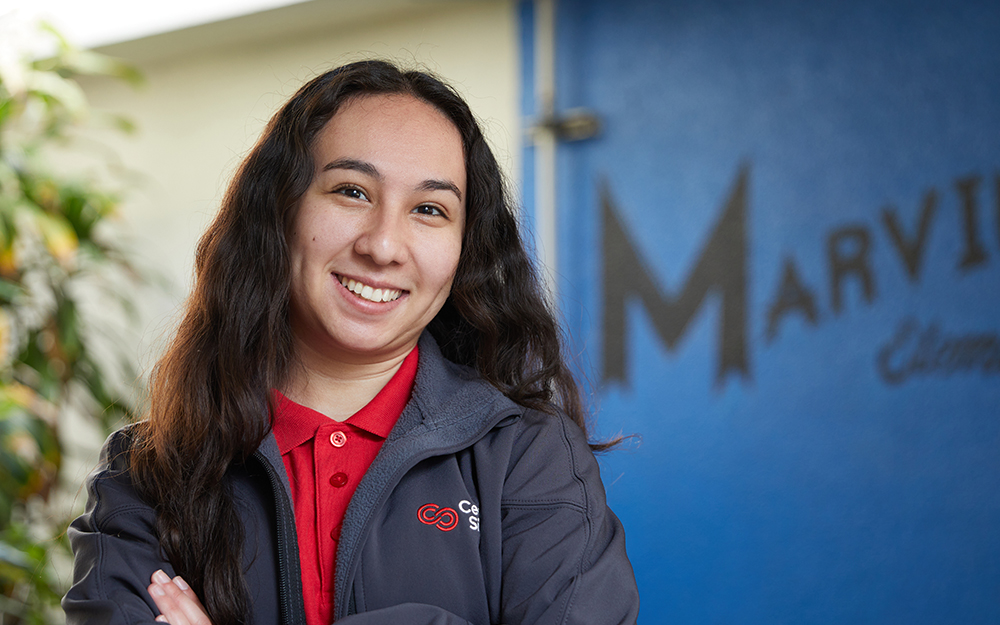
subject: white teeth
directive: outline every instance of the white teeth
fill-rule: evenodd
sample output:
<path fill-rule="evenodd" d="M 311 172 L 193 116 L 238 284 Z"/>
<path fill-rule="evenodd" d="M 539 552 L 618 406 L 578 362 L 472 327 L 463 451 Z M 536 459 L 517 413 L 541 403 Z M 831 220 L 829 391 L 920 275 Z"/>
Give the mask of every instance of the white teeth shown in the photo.
<path fill-rule="evenodd" d="M 367 300 L 380 303 L 392 301 L 399 298 L 402 294 L 402 290 L 392 289 L 377 289 L 351 279 L 340 276 L 339 279 L 342 285 L 350 291 Z"/>

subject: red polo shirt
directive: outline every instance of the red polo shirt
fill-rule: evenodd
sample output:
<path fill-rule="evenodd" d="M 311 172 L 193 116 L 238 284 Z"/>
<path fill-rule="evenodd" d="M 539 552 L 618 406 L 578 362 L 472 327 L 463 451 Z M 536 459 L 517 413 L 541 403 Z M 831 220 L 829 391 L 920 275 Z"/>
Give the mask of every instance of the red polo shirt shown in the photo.
<path fill-rule="evenodd" d="M 353 493 L 393 427 L 410 397 L 417 367 L 418 350 L 414 348 L 388 383 L 366 406 L 343 422 L 337 422 L 318 412 L 294 402 L 275 391 L 277 406 L 274 433 L 290 480 L 295 516 L 307 621 L 308 625 L 330 625 L 333 619 L 336 553 L 342 519 Z"/>

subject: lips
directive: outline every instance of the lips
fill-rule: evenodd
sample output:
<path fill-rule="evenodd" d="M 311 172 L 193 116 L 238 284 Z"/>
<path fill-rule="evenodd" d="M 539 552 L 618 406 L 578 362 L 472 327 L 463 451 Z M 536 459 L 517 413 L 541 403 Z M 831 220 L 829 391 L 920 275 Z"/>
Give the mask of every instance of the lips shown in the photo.
<path fill-rule="evenodd" d="M 358 297 L 372 302 L 381 303 L 394 301 L 402 295 L 403 291 L 398 289 L 382 288 L 376 288 L 345 276 L 335 274 L 337 278 L 344 287 Z"/>

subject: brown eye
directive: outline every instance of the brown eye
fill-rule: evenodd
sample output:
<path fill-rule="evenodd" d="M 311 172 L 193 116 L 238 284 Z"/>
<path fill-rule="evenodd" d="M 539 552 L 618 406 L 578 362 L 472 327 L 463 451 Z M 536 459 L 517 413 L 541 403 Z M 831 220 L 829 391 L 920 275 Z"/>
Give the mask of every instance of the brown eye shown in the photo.
<path fill-rule="evenodd" d="M 363 190 L 354 186 L 343 186 L 334 190 L 334 193 L 343 195 L 352 199 L 363 200 L 367 200 L 368 198 Z"/>
<path fill-rule="evenodd" d="M 421 215 L 434 216 L 445 216 L 444 212 L 436 206 L 430 205 L 421 205 L 416 207 L 413 211 L 414 212 Z"/>

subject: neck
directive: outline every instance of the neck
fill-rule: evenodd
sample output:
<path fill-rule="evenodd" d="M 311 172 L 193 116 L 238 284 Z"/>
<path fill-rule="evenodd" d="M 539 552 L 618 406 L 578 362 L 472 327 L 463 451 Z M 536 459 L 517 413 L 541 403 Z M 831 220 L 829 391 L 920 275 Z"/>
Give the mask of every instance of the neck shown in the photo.
<path fill-rule="evenodd" d="M 357 361 L 345 362 L 314 358 L 313 351 L 301 345 L 296 345 L 297 361 L 289 381 L 281 391 L 290 400 L 319 412 L 336 421 L 345 421 L 370 402 L 393 377 L 412 348 L 390 356 L 369 361 Z"/>

